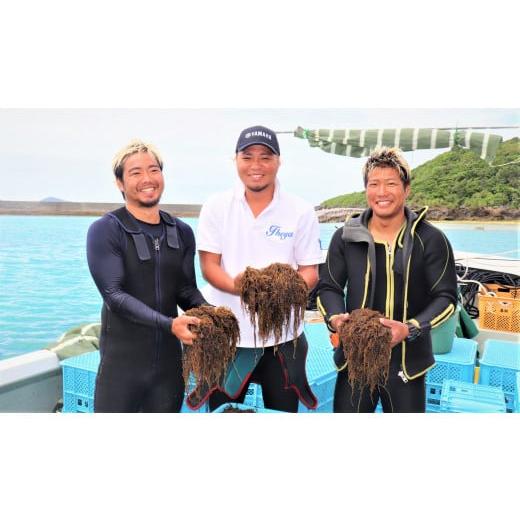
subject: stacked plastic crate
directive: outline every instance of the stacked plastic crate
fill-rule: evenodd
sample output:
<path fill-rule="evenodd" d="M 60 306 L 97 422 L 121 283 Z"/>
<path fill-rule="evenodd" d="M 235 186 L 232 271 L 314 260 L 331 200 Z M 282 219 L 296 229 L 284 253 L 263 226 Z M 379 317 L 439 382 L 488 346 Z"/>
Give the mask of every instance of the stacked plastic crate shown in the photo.
<path fill-rule="evenodd" d="M 256 407 L 263 408 L 264 406 L 261 387 L 257 384 L 253 383 L 250 383 L 249 387 L 246 394 L 244 401 L 244 405 L 252 407 Z"/>
<path fill-rule="evenodd" d="M 94 413 L 94 395 L 96 378 L 100 360 L 100 356 L 99 351 L 95 351 L 69 358 L 61 362 L 63 373 L 63 413 Z M 186 413 L 194 411 L 189 409 L 184 400 L 181 412 Z M 207 402 L 196 412 L 208 412 L 208 407 Z M 190 377 L 189 392 L 194 387 L 194 381 Z"/>
<path fill-rule="evenodd" d="M 518 409 L 518 403 L 517 384 L 518 374 L 520 371 L 520 344 L 514 342 L 490 339 L 485 342 L 484 354 L 480 362 L 480 373 L 479 384 L 488 385 L 501 388 L 504 392 L 507 412 L 513 412 Z"/>
<path fill-rule="evenodd" d="M 325 325 L 322 321 L 321 323 L 305 323 L 304 328 L 305 335 L 310 349 L 319 348 L 323 350 L 332 351 L 332 346 L 330 340 L 330 333 Z"/>
<path fill-rule="evenodd" d="M 520 370 L 516 375 L 516 379 L 515 400 L 515 411 L 516 413 L 520 413 Z"/>
<path fill-rule="evenodd" d="M 318 400 L 318 405 L 315 410 L 311 410 L 306 407 L 300 402 L 298 412 L 312 412 L 325 413 L 333 411 L 333 400 L 337 371 L 333 359 L 333 352 L 332 347 L 322 348 L 315 346 L 310 346 L 307 357 L 306 368 L 307 376 L 310 387 L 312 391 Z"/>
<path fill-rule="evenodd" d="M 461 338 L 455 338 L 451 352 L 444 354 L 435 354 L 436 366 L 427 373 L 426 382 L 426 412 L 436 412 L 440 411 L 441 399 L 444 380 L 450 380 L 468 382 L 472 382 L 473 380 L 477 348 L 477 342 L 473 340 Z"/>
<path fill-rule="evenodd" d="M 96 377 L 100 361 L 100 356 L 98 351 L 94 351 L 77 356 L 69 358 L 61 362 L 63 373 L 63 413 L 90 413 L 94 412 L 94 394 Z"/>
<path fill-rule="evenodd" d="M 506 408 L 504 393 L 501 388 L 467 382 L 449 380 L 445 380 L 443 384 L 440 405 L 440 412 L 458 413 L 506 413 Z"/>
<path fill-rule="evenodd" d="M 309 348 L 306 363 L 306 369 L 308 381 L 312 391 L 318 400 L 318 407 L 314 410 L 310 410 L 300 403 L 298 412 L 328 413 L 333 411 L 333 403 L 334 391 L 337 374 L 337 370 L 333 360 L 333 350 L 330 340 L 330 333 L 324 323 L 307 324 L 305 326 L 305 333 Z"/>

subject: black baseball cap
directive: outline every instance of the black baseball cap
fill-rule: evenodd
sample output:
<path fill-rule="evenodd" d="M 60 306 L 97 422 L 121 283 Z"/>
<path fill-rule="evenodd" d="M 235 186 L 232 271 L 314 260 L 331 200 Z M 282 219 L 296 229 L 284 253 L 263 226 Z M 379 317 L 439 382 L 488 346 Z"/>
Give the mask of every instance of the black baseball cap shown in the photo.
<path fill-rule="evenodd" d="M 279 145 L 276 134 L 273 130 L 263 126 L 257 125 L 244 129 L 239 136 L 236 147 L 236 153 L 242 151 L 249 146 L 258 144 L 266 146 L 272 150 L 276 155 L 280 155 Z"/>

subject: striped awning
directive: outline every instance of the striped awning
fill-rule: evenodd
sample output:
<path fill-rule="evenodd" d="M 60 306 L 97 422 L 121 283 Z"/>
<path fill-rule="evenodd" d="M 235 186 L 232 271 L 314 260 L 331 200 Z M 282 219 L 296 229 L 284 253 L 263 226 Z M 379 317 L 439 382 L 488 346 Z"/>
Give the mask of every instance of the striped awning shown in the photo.
<path fill-rule="evenodd" d="M 299 127 L 293 132 L 296 137 L 307 139 L 311 147 L 318 147 L 327 152 L 350 157 L 366 157 L 378 146 L 386 146 L 397 147 L 404 151 L 410 151 L 422 149 L 452 148 L 455 144 L 474 151 L 482 158 L 489 162 L 494 159 L 499 145 L 502 141 L 503 136 L 464 129 L 409 128 L 387 129 L 325 129 L 309 130 Z"/>

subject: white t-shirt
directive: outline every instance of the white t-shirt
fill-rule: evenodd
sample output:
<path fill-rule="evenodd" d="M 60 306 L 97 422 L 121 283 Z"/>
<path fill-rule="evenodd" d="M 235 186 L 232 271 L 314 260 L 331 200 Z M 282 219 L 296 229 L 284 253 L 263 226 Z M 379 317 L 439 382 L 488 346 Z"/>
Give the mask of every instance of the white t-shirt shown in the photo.
<path fill-rule="evenodd" d="M 248 267 L 263 268 L 274 262 L 290 264 L 296 269 L 300 265 L 318 265 L 321 261 L 321 252 L 319 238 L 319 224 L 313 207 L 301 198 L 282 192 L 276 179 L 274 197 L 268 207 L 255 218 L 245 198 L 244 187 L 241 183 L 233 190 L 214 195 L 203 205 L 199 218 L 197 237 L 197 247 L 199 251 L 205 251 L 221 255 L 221 266 L 233 278 Z M 208 284 L 201 290 L 208 302 L 214 305 L 226 305 L 233 311 L 239 321 L 241 340 L 239 346 L 253 348 L 255 344 L 253 331 L 249 316 L 242 308 L 239 297 L 222 291 Z M 264 345 L 257 336 L 256 347 L 271 346 L 275 344 L 274 338 L 269 338 Z M 290 326 L 287 334 L 281 343 L 295 338 Z M 304 330 L 301 324 L 298 336 Z"/>

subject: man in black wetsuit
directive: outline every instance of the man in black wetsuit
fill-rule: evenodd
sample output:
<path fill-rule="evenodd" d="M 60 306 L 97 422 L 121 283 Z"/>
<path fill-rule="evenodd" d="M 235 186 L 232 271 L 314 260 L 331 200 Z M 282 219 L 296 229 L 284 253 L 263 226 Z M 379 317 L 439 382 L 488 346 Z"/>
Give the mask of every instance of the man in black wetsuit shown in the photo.
<path fill-rule="evenodd" d="M 125 200 L 125 206 L 105 215 L 90 226 L 87 238 L 87 254 L 89 269 L 103 299 L 100 345 L 101 360 L 96 382 L 95 412 L 179 412 L 184 398 L 184 384 L 182 376 L 182 351 L 180 341 L 190 345 L 194 337 L 188 328 L 188 324 L 198 324 L 199 319 L 183 315 L 178 317 L 177 304 L 184 310 L 206 303 L 196 285 L 194 266 L 195 240 L 191 228 L 180 220 L 160 210 L 159 201 L 164 188 L 163 163 L 155 147 L 135 140 L 116 155 L 112 166 L 117 184 Z"/>
<path fill-rule="evenodd" d="M 349 314 L 353 309 L 366 308 L 377 310 L 386 317 L 380 321 L 392 331 L 392 350 L 388 381 L 371 395 L 367 389 L 353 391 L 348 381 L 348 370 L 342 348 L 335 349 L 334 360 L 339 369 L 334 396 L 334 412 L 373 412 L 380 397 L 384 412 L 425 412 L 425 373 L 434 366 L 430 330 L 447 320 L 454 312 L 457 302 L 457 282 L 452 248 L 444 234 L 425 220 L 426 207 L 415 213 L 404 205 L 410 190 L 410 168 L 398 149 L 384 147 L 374 151 L 367 161 L 363 170 L 367 201 L 369 208 L 359 215 L 353 215 L 334 234 L 329 247 L 326 264 L 320 271 L 320 284 L 318 305 L 330 330 L 335 332 L 341 323 L 349 319 Z"/>

